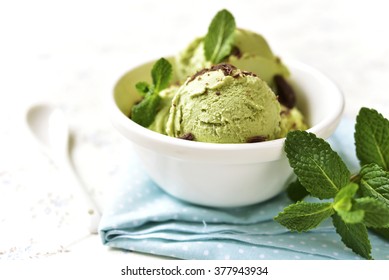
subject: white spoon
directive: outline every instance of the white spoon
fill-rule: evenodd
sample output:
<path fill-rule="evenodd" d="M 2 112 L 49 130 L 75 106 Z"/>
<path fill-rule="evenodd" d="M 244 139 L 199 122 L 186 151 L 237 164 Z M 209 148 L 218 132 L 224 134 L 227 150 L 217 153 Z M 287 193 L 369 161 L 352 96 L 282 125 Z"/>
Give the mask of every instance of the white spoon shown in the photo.
<path fill-rule="evenodd" d="M 43 151 L 57 164 L 60 169 L 69 180 L 73 185 L 78 185 L 86 201 L 88 208 L 88 213 L 90 216 L 90 224 L 89 229 L 91 233 L 98 233 L 98 226 L 101 216 L 99 209 L 96 203 L 92 198 L 83 184 L 82 184 L 78 175 L 75 171 L 70 159 L 69 152 L 69 132 L 67 123 L 63 112 L 59 109 L 49 105 L 40 104 L 42 105 L 35 105 L 28 110 L 26 117 L 27 125 Z"/>

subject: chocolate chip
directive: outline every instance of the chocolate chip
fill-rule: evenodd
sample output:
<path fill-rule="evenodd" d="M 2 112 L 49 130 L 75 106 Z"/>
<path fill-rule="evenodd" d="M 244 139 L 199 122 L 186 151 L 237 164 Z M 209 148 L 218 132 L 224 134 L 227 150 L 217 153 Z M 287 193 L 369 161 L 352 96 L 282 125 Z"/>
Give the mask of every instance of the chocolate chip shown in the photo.
<path fill-rule="evenodd" d="M 250 143 L 263 142 L 267 140 L 267 137 L 262 135 L 256 135 L 258 136 L 253 136 L 248 138 L 247 141 L 247 143 Z"/>
<path fill-rule="evenodd" d="M 185 140 L 193 141 L 195 138 L 193 134 L 191 133 L 187 133 L 177 138 L 179 138 Z"/>
<path fill-rule="evenodd" d="M 242 71 L 242 74 L 248 76 L 252 76 L 256 77 L 257 75 L 255 73 L 247 71 Z"/>
<path fill-rule="evenodd" d="M 219 96 L 221 93 L 218 91 L 216 91 L 216 95 Z"/>
<path fill-rule="evenodd" d="M 187 83 L 191 82 L 192 81 L 198 77 L 204 74 L 210 70 L 206 68 L 203 69 L 197 72 L 193 75 L 191 77 L 188 81 Z"/>
<path fill-rule="evenodd" d="M 276 75 L 274 76 L 274 80 L 276 87 L 276 94 L 278 95 L 278 99 L 280 103 L 289 108 L 293 108 L 295 106 L 296 100 L 295 92 L 294 90 L 282 75 Z"/>
<path fill-rule="evenodd" d="M 233 71 L 237 69 L 236 67 L 230 64 L 226 63 L 222 63 L 214 65 L 210 68 L 210 71 L 213 71 L 222 70 L 225 76 L 231 76 L 233 72 Z"/>
<path fill-rule="evenodd" d="M 226 63 L 221 63 L 219 64 L 214 65 L 210 68 L 205 68 L 199 71 L 192 76 L 191 76 L 187 82 L 188 83 L 192 82 L 193 80 L 202 75 L 208 72 L 213 71 L 222 70 L 225 76 L 231 76 L 234 71 L 234 70 L 238 69 L 236 67 L 230 64 Z"/>
<path fill-rule="evenodd" d="M 242 55 L 241 51 L 238 47 L 234 46 L 231 52 L 232 57 L 233 56 L 236 56 L 238 59 L 242 57 Z"/>

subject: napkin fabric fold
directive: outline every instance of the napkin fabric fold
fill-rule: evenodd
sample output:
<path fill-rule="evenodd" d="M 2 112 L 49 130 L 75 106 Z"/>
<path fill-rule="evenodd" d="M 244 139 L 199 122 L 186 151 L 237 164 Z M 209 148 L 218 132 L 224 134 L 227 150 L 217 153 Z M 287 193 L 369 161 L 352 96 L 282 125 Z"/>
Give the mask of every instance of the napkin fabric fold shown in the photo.
<path fill-rule="evenodd" d="M 272 219 L 291 202 L 284 193 L 268 201 L 259 204 L 246 207 L 230 209 L 220 209 L 200 206 L 187 203 L 170 196 L 162 190 L 150 179 L 142 168 L 132 150 L 128 150 L 123 155 L 123 161 L 115 177 L 117 181 L 111 191 L 113 195 L 106 206 L 100 225 L 100 233 L 103 244 L 115 248 L 183 259 L 240 259 L 251 260 L 258 259 L 279 260 L 302 259 L 314 260 L 321 259 L 360 259 L 360 257 L 344 246 L 329 219 L 312 231 L 302 233 L 290 232 Z M 357 172 L 359 165 L 355 153 L 353 134 L 354 130 L 353 121 L 344 119 L 334 134 L 329 140 L 332 147 L 345 161 L 351 172 Z M 370 238 L 373 249 L 372 254 L 375 259 L 389 259 L 389 242 L 371 233 Z"/>

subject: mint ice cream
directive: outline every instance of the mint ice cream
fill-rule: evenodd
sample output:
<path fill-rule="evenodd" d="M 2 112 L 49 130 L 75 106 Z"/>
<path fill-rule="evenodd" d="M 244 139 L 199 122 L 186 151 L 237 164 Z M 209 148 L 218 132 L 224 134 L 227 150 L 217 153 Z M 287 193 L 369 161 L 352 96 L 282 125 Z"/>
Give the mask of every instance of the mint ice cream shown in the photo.
<path fill-rule="evenodd" d="M 206 36 L 193 40 L 186 49 L 176 56 L 174 65 L 170 65 L 168 61 L 160 59 L 152 69 L 152 85 L 145 82 L 137 83 L 137 88 L 144 97 L 139 104 L 134 105 L 136 110 L 132 110 L 132 119 L 138 123 L 156 132 L 177 138 L 196 141 L 214 143 L 245 143 L 258 142 L 285 137 L 290 130 L 307 129 L 303 114 L 296 107 L 296 97 L 293 89 L 288 82 L 289 70 L 273 52 L 265 39 L 259 34 L 243 29 L 236 28 L 235 21 L 232 15 L 226 10 L 222 10 L 215 16 L 210 25 Z M 175 84 L 168 87 L 170 78 L 173 70 L 181 86 Z"/>
<path fill-rule="evenodd" d="M 224 59 L 224 62 L 231 64 L 240 69 L 254 73 L 271 86 L 273 86 L 273 79 L 275 75 L 289 76 L 289 72 L 287 68 L 278 57 L 274 55 L 265 39 L 259 34 L 246 30 L 237 28 L 233 35 L 232 50 L 229 56 Z M 211 67 L 212 62 L 207 60 L 205 56 L 204 45 L 204 37 L 200 37 L 191 42 L 186 49 L 177 55 L 176 60 L 177 75 L 182 81 L 196 72 L 204 68 Z"/>
<path fill-rule="evenodd" d="M 277 138 L 281 138 L 286 137 L 286 136 L 289 131 L 298 130 L 305 130 L 309 128 L 305 122 L 303 114 L 296 108 L 298 107 L 289 108 L 283 105 L 281 105 L 281 110 L 280 117 L 281 115 L 280 130 L 281 128 L 280 133 Z"/>
<path fill-rule="evenodd" d="M 172 101 L 166 127 L 167 135 L 180 138 L 203 142 L 220 143 L 237 143 L 258 142 L 277 138 L 280 132 L 280 105 L 274 93 L 267 84 L 253 73 L 240 70 L 229 64 L 218 64 L 208 69 L 204 69 L 187 80 L 177 91 Z"/>

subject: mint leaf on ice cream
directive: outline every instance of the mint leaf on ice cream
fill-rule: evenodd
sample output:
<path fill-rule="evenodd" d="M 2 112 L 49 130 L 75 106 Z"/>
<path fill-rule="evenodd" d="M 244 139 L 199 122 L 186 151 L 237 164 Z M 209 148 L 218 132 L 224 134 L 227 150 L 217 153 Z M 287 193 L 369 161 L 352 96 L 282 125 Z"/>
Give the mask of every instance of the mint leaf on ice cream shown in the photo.
<path fill-rule="evenodd" d="M 172 67 L 170 63 L 165 59 L 161 57 L 154 65 L 151 71 L 151 73 L 153 84 L 151 85 L 145 82 L 138 82 L 135 86 L 138 91 L 143 98 L 140 102 L 134 105 L 131 110 L 131 119 L 135 122 L 144 127 L 148 127 L 154 120 L 158 110 L 158 107 L 161 101 L 161 97 L 159 96 L 159 92 L 164 89 L 169 85 L 170 80 L 172 76 Z"/>
<path fill-rule="evenodd" d="M 157 109 L 160 102 L 160 98 L 158 94 L 154 94 L 150 92 L 149 92 L 142 101 L 132 107 L 131 115 L 131 119 L 135 122 L 142 126 L 146 127 L 152 123 L 157 113 Z"/>
<path fill-rule="evenodd" d="M 141 96 L 145 96 L 150 90 L 150 85 L 146 82 L 138 82 L 135 86 L 137 90 Z"/>
<path fill-rule="evenodd" d="M 172 77 L 172 66 L 166 59 L 162 58 L 156 62 L 156 63 L 152 69 L 151 74 L 154 87 L 154 92 L 158 93 L 169 86 L 169 83 Z"/>
<path fill-rule="evenodd" d="M 228 11 L 224 9 L 217 13 L 213 19 L 209 27 L 208 32 L 204 39 L 204 46 L 205 56 L 207 60 L 215 64 L 222 62 L 224 58 L 231 54 L 233 44 L 234 34 L 236 27 L 235 19 L 232 14 Z"/>

